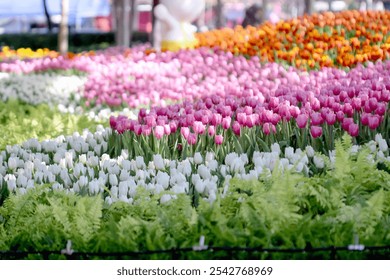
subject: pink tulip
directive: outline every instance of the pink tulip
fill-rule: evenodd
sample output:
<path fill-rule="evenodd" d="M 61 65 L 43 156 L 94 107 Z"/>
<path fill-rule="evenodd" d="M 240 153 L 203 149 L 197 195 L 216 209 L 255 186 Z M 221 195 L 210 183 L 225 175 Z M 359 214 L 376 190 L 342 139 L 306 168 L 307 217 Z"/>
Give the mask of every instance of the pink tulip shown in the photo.
<path fill-rule="evenodd" d="M 368 118 L 368 125 L 371 130 L 374 130 L 379 126 L 380 122 L 380 116 L 376 115 L 370 115 Z"/>
<path fill-rule="evenodd" d="M 171 132 L 171 133 L 175 133 L 176 132 L 178 127 L 176 122 L 174 121 L 170 122 L 169 124 Z"/>
<path fill-rule="evenodd" d="M 191 145 L 195 145 L 197 142 L 197 135 L 193 133 L 190 133 L 187 138 L 188 139 L 186 139 L 189 144 Z"/>
<path fill-rule="evenodd" d="M 349 129 L 349 127 L 352 123 L 353 125 L 353 119 L 351 118 L 344 118 L 341 124 L 343 130 L 348 131 Z"/>
<path fill-rule="evenodd" d="M 215 135 L 215 144 L 218 145 L 222 145 L 223 141 L 223 136 L 221 135 Z"/>
<path fill-rule="evenodd" d="M 342 122 L 345 116 L 344 112 L 343 111 L 340 111 L 336 112 L 336 117 L 337 121 Z"/>
<path fill-rule="evenodd" d="M 345 105 L 344 103 L 343 110 L 343 111 L 347 116 L 352 117 L 354 113 L 354 110 L 351 104 L 347 103 Z"/>
<path fill-rule="evenodd" d="M 235 135 L 240 136 L 241 131 L 241 127 L 239 123 L 236 121 L 234 121 L 232 127 L 232 129 Z"/>
<path fill-rule="evenodd" d="M 222 115 L 215 113 L 212 116 L 211 120 L 211 124 L 215 126 L 220 125 L 222 121 Z"/>
<path fill-rule="evenodd" d="M 208 135 L 211 136 L 215 135 L 215 126 L 211 125 L 208 127 Z"/>
<path fill-rule="evenodd" d="M 161 139 L 164 135 L 164 126 L 161 126 L 159 125 L 155 127 L 154 130 L 154 135 L 156 138 L 157 139 Z"/>
<path fill-rule="evenodd" d="M 110 126 L 114 131 L 116 129 L 117 121 L 116 117 L 112 116 L 111 116 L 109 120 Z"/>
<path fill-rule="evenodd" d="M 336 121 L 336 115 L 333 111 L 329 111 L 325 116 L 326 123 L 329 125 L 334 125 Z"/>
<path fill-rule="evenodd" d="M 320 113 L 319 112 L 315 112 L 311 114 L 311 125 L 317 126 L 322 124 L 323 123 L 323 119 Z"/>
<path fill-rule="evenodd" d="M 314 138 L 317 138 L 321 136 L 322 134 L 322 127 L 316 126 L 311 126 L 310 129 L 311 136 Z"/>
<path fill-rule="evenodd" d="M 166 135 L 170 135 L 171 133 L 171 128 L 169 124 L 165 124 L 163 125 L 164 129 L 164 134 Z"/>
<path fill-rule="evenodd" d="M 348 132 L 350 136 L 355 137 L 357 137 L 359 134 L 359 126 L 357 124 L 353 123 L 351 123 L 348 128 Z"/>
<path fill-rule="evenodd" d="M 142 134 L 146 136 L 147 136 L 151 135 L 152 131 L 152 128 L 150 126 L 146 125 L 142 125 Z"/>
<path fill-rule="evenodd" d="M 139 136 L 142 134 L 142 125 L 138 124 L 137 124 L 135 125 L 134 126 L 134 131 L 138 137 Z"/>
<path fill-rule="evenodd" d="M 198 134 L 202 134 L 204 133 L 206 128 L 204 124 L 203 123 L 199 121 L 195 121 L 192 126 L 195 133 Z"/>
<path fill-rule="evenodd" d="M 181 127 L 181 130 L 180 131 L 182 136 L 183 136 L 187 141 L 190 133 L 190 129 L 187 127 Z"/>
<path fill-rule="evenodd" d="M 265 135 L 268 135 L 272 133 L 276 133 L 276 129 L 274 125 L 270 123 L 265 123 L 263 126 L 263 131 Z"/>
<path fill-rule="evenodd" d="M 228 129 L 230 128 L 231 122 L 231 117 L 226 117 L 222 119 L 222 125 L 223 129 L 227 130 Z"/>
<path fill-rule="evenodd" d="M 298 127 L 302 129 L 306 127 L 308 119 L 309 119 L 308 115 L 304 114 L 299 115 L 296 119 L 296 120 Z"/>

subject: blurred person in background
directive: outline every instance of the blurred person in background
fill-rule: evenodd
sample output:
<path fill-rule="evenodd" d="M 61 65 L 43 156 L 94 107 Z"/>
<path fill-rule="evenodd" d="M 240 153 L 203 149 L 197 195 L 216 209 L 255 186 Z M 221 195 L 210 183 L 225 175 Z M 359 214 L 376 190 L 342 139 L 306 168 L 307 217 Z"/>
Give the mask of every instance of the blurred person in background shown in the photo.
<path fill-rule="evenodd" d="M 245 12 L 245 17 L 242 23 L 242 26 L 245 27 L 249 25 L 254 26 L 256 26 L 260 24 L 264 21 L 264 18 L 265 14 L 262 5 L 258 4 L 254 4 L 247 8 Z"/>

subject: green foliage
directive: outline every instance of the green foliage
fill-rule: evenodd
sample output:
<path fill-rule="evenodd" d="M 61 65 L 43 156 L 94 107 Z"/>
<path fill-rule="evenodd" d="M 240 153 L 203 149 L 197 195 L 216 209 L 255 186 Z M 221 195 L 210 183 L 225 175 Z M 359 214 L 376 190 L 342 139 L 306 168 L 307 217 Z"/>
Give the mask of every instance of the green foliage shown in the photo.
<path fill-rule="evenodd" d="M 79 250 L 88 250 L 91 244 L 97 236 L 97 231 L 100 227 L 103 204 L 101 197 L 80 197 L 74 194 L 66 194 L 65 192 L 51 191 L 48 186 L 43 186 L 29 191 L 24 195 L 18 195 L 12 194 L 6 201 L 0 210 L 0 214 L 5 222 L 3 225 L 7 234 L 6 238 L 9 249 L 22 250 L 60 250 L 64 248 L 67 240 L 71 240 L 78 246 Z"/>
<path fill-rule="evenodd" d="M 0 137 L 0 149 L 4 150 L 7 145 L 20 144 L 25 141 L 32 138 L 36 138 L 40 140 L 49 139 L 62 135 L 70 135 L 77 131 L 81 132 L 85 128 L 95 131 L 97 123 L 88 119 L 86 116 L 79 116 L 71 114 L 63 114 L 58 111 L 59 110 L 53 109 L 46 105 L 32 106 L 14 100 L 10 100 L 5 103 L 0 102 L 0 128 L 1 132 Z"/>
<path fill-rule="evenodd" d="M 348 154 L 351 145 L 351 137 L 346 137 L 336 143 L 336 158 L 335 169 L 310 177 L 299 174 L 286 172 L 282 174 L 277 168 L 271 173 L 265 174 L 257 181 L 244 181 L 232 179 L 228 190 L 222 191 L 212 204 L 205 200 L 200 200 L 197 207 L 193 207 L 189 195 L 182 194 L 162 205 L 160 199 L 165 193 L 152 196 L 143 188 L 139 187 L 132 203 L 117 202 L 109 206 L 103 204 L 103 197 L 82 197 L 74 194 L 51 190 L 45 186 L 30 190 L 25 195 L 11 194 L 0 210 L 0 250 L 59 250 L 64 248 L 67 240 L 72 240 L 74 251 L 91 253 L 138 252 L 161 250 L 176 248 L 190 248 L 198 243 L 201 236 L 205 236 L 206 245 L 217 247 L 305 248 L 312 247 L 347 246 L 354 241 L 354 236 L 358 235 L 361 243 L 367 246 L 381 246 L 390 244 L 390 172 L 378 169 L 367 157 L 369 151 L 362 149 L 355 157 Z M 175 257 L 189 259 L 272 258 L 276 259 L 295 258 L 331 258 L 330 252 L 318 252 L 310 254 L 276 254 L 239 252 L 232 254 L 217 250 L 199 253 L 191 251 L 176 254 Z M 337 253 L 335 257 L 347 259 L 376 257 L 371 252 L 360 253 L 344 252 Z M 172 254 L 144 254 L 141 258 L 161 259 L 172 258 Z"/>

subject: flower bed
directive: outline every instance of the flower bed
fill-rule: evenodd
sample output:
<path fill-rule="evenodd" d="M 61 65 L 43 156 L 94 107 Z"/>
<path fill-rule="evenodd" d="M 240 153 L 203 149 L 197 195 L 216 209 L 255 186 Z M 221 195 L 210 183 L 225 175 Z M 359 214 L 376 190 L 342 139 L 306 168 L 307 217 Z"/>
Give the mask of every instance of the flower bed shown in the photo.
<path fill-rule="evenodd" d="M 69 238 L 76 250 L 87 253 L 156 250 L 193 247 L 203 235 L 210 246 L 235 247 L 288 248 L 347 246 L 356 234 L 365 245 L 380 246 L 389 244 L 390 185 L 389 120 L 390 89 L 387 28 L 389 13 L 371 13 L 348 12 L 337 14 L 324 14 L 254 27 L 214 31 L 199 35 L 202 47 L 195 50 L 155 53 L 144 46 L 131 49 L 114 49 L 83 55 L 5 60 L 0 63 L 3 78 L 0 83 L 0 93 L 4 100 L 13 97 L 33 105 L 45 100 L 68 114 L 51 111 L 44 105 L 33 107 L 13 101 L 3 104 L 1 119 L 6 138 L 1 138 L 0 169 L 0 250 L 60 250 Z M 74 98 L 56 82 L 56 78 L 74 82 Z M 106 114 L 125 107 L 127 116 L 117 113 L 108 120 Z M 227 257 L 227 253 L 215 254 L 206 251 L 204 258 Z M 190 252 L 183 257 L 198 258 L 197 254 Z M 105 117 L 105 126 L 94 127 Z M 238 254 L 236 258 L 247 258 L 246 254 Z M 288 49 L 292 56 L 282 57 Z M 265 33 L 269 40 L 260 40 Z M 372 23 L 375 18 L 382 26 Z M 260 259 L 268 256 L 257 253 Z M 271 258 L 284 258 L 278 254 Z M 79 114 L 72 117 L 72 110 Z"/>

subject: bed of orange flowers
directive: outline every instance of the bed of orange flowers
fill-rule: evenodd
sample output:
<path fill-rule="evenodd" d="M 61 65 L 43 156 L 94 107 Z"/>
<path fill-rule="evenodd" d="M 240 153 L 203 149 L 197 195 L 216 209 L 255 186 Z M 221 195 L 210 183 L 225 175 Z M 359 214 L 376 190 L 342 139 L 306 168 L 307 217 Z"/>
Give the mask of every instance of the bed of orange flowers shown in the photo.
<path fill-rule="evenodd" d="M 307 15 L 290 20 L 280 21 L 275 24 L 267 22 L 257 27 L 250 26 L 246 28 L 238 26 L 233 29 L 226 28 L 197 34 L 199 42 L 199 47 L 217 47 L 235 54 L 241 54 L 251 56 L 258 55 L 263 62 L 273 62 L 286 63 L 304 69 L 314 69 L 324 67 L 352 67 L 357 64 L 367 61 L 383 60 L 390 58 L 390 11 L 344 11 L 338 13 L 326 12 L 321 14 Z"/>

